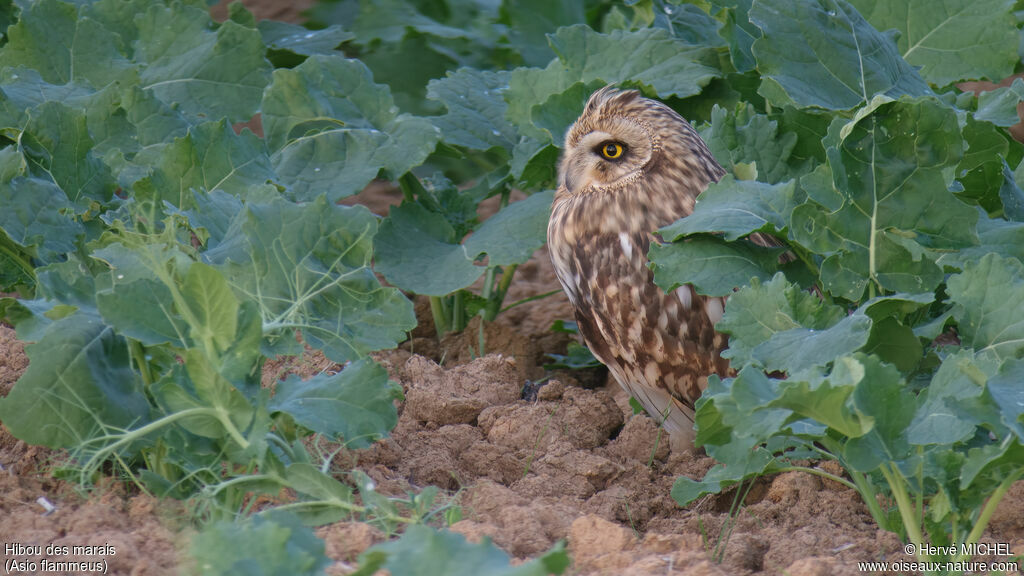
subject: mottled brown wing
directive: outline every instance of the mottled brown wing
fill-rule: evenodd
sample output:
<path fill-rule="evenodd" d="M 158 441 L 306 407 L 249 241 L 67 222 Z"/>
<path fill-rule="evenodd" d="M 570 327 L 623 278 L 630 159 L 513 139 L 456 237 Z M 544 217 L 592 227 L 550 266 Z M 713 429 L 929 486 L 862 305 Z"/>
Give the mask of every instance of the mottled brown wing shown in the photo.
<path fill-rule="evenodd" d="M 580 331 L 595 356 L 605 364 L 623 387 L 642 404 L 650 414 L 662 414 L 671 433 L 678 427 L 682 433 L 692 433 L 692 407 L 706 385 L 707 376 L 712 373 L 727 374 L 728 362 L 719 356 L 727 343 L 726 337 L 714 331 L 714 322 L 720 319 L 724 306 L 724 299 L 699 296 L 687 285 L 667 294 L 653 283 L 653 274 L 647 266 L 646 252 L 653 237 L 649 234 L 623 234 L 586 237 L 580 240 L 572 251 L 572 279 L 575 283 L 576 316 Z"/>

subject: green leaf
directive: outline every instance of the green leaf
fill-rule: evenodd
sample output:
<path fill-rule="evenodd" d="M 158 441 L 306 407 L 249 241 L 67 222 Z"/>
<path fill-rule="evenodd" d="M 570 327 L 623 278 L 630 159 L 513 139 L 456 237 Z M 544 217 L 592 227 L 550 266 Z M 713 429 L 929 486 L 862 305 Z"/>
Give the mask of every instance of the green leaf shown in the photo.
<path fill-rule="evenodd" d="M 102 24 L 87 16 L 80 18 L 76 5 L 55 0 L 42 0 L 28 6 L 17 23 L 7 30 L 8 41 L 0 53 L 0 67 L 25 67 L 37 71 L 43 80 L 51 84 L 66 84 L 77 81 L 84 81 L 97 89 L 116 81 L 130 83 L 135 75 L 136 66 L 121 54 L 116 38 Z"/>
<path fill-rule="evenodd" d="M 752 476 L 763 475 L 774 461 L 770 454 L 765 450 L 755 450 L 749 460 L 740 466 L 717 464 L 706 472 L 702 480 L 696 481 L 685 476 L 679 476 L 673 484 L 670 494 L 675 501 L 681 506 L 687 506 L 699 498 L 711 494 L 718 494 L 732 486 Z"/>
<path fill-rule="evenodd" d="M 44 263 L 54 262 L 59 256 L 74 250 L 74 243 L 86 231 L 81 223 L 68 214 L 74 211 L 67 197 L 62 190 L 52 183 L 41 179 L 18 177 L 0 185 L 0 206 L 4 207 L 0 212 L 0 228 L 10 240 L 25 248 L 35 247 L 36 256 Z"/>
<path fill-rule="evenodd" d="M 808 336 L 808 332 L 820 334 L 829 329 L 847 322 L 839 331 L 854 329 L 853 335 L 863 330 L 862 338 L 867 338 L 867 329 L 861 326 L 864 320 L 851 321 L 840 307 L 823 303 L 813 295 L 788 282 L 782 274 L 778 273 L 768 282 L 753 281 L 730 296 L 723 318 L 716 326 L 718 330 L 730 335 L 730 347 L 723 355 L 729 357 L 733 365 L 738 368 L 761 359 L 767 354 L 762 346 L 778 337 L 790 339 L 797 335 Z M 815 353 L 808 350 L 800 354 L 813 362 Z M 789 362 L 791 358 L 782 357 L 772 360 L 772 364 Z M 820 356 L 818 360 L 830 361 L 833 357 Z M 776 340 L 776 346 L 782 343 Z"/>
<path fill-rule="evenodd" d="M 376 269 L 397 287 L 420 294 L 442 296 L 469 286 L 487 269 L 474 263 L 484 254 L 488 254 L 488 266 L 504 266 L 525 262 L 545 242 L 547 221 L 554 192 L 536 193 L 524 200 L 511 204 L 489 219 L 463 243 L 459 243 L 454 230 L 442 215 L 429 211 L 417 204 L 407 203 L 390 209 L 388 219 L 382 223 L 376 246 Z"/>
<path fill-rule="evenodd" d="M 447 109 L 446 114 L 432 118 L 434 125 L 440 128 L 446 143 L 477 150 L 486 150 L 496 146 L 504 148 L 510 152 L 518 141 L 518 132 L 505 119 L 508 106 L 503 97 L 509 85 L 509 71 L 484 71 L 467 68 L 462 68 L 454 72 L 448 72 L 445 78 L 431 80 L 427 86 L 427 97 L 443 103 Z"/>
<path fill-rule="evenodd" d="M 1010 0 L 903 0 L 892 2 L 881 0 L 850 0 L 853 4 L 877 30 L 896 29 L 899 33 L 897 41 L 898 50 L 909 64 L 917 68 L 924 79 L 937 86 L 945 86 L 958 80 L 986 78 L 997 82 L 1011 74 L 1018 59 L 1016 47 L 1019 33 L 1014 23 L 1014 2 Z"/>
<path fill-rule="evenodd" d="M 710 15 L 704 10 L 696 5 L 683 3 L 678 5 L 664 4 L 661 8 L 663 14 L 656 13 L 654 26 L 668 30 L 677 38 L 689 44 L 697 46 L 726 46 L 725 42 L 719 31 L 722 27 L 722 23 Z"/>
<path fill-rule="evenodd" d="M 25 348 L 30 364 L 10 393 L 0 400 L 0 419 L 11 433 L 28 443 L 55 447 L 72 447 L 95 435 L 103 427 L 126 428 L 148 418 L 149 406 L 141 386 L 130 366 L 127 343 L 94 315 L 80 312 L 51 324 L 40 341 Z"/>
<path fill-rule="evenodd" d="M 857 387 L 865 382 L 870 370 L 878 366 L 877 360 L 864 362 L 871 357 L 835 355 L 829 357 L 835 361 L 832 373 L 824 377 L 815 373 L 805 374 L 793 377 L 779 384 L 779 396 L 764 406 L 768 408 L 785 408 L 799 415 L 821 423 L 850 438 L 860 437 L 872 429 L 873 420 L 855 411 L 850 400 Z"/>
<path fill-rule="evenodd" d="M 41 178 L 50 180 L 60 187 L 79 212 L 84 212 L 91 202 L 106 202 L 111 198 L 114 188 L 114 182 L 109 169 L 92 151 L 94 142 L 90 136 L 85 115 L 81 112 L 57 102 L 45 102 L 35 110 L 28 123 L 22 136 L 22 143 L 31 174 Z"/>
<path fill-rule="evenodd" d="M 671 37 L 667 31 L 659 29 L 643 29 L 632 32 L 617 30 L 607 34 L 600 34 L 583 25 L 577 25 L 560 29 L 548 39 L 559 58 L 543 69 L 521 68 L 512 71 L 505 99 L 509 104 L 508 119 L 535 138 L 546 137 L 535 129 L 531 132 L 529 128 L 532 124 L 531 111 L 535 105 L 542 104 L 553 95 L 562 93 L 578 82 L 587 84 L 597 81 L 608 83 L 634 82 L 649 88 L 651 92 L 663 98 L 675 95 L 681 98 L 698 94 L 701 88 L 721 73 L 703 63 L 707 53 L 706 49 L 692 47 Z"/>
<path fill-rule="evenodd" d="M 756 113 L 752 105 L 740 102 L 734 111 L 730 112 L 716 105 L 712 112 L 711 124 L 701 130 L 701 135 L 714 156 L 728 172 L 732 172 L 736 163 L 756 163 L 759 179 L 773 184 L 799 175 L 788 163 L 799 136 L 794 131 L 778 135 L 778 123 L 765 115 Z"/>
<path fill-rule="evenodd" d="M 683 284 L 691 284 L 700 295 L 719 296 L 731 294 L 735 288 L 751 283 L 752 279 L 767 280 L 777 271 L 779 255 L 785 250 L 780 248 L 763 248 L 748 242 L 729 243 L 713 236 L 703 235 L 672 244 L 652 243 L 648 254 L 655 277 L 655 283 L 667 292 Z"/>
<path fill-rule="evenodd" d="M 753 42 L 761 36 L 761 31 L 750 21 L 749 14 L 752 4 L 752 0 L 713 0 L 712 4 L 723 8 L 724 25 L 719 31 L 719 35 L 728 42 L 733 66 L 740 72 L 748 72 L 755 69 L 756 63 L 752 51 Z"/>
<path fill-rule="evenodd" d="M 595 358 L 589 349 L 585 346 L 574 341 L 570 341 L 567 347 L 567 352 L 565 355 L 549 353 L 545 355 L 549 357 L 555 362 L 544 365 L 545 369 L 552 370 L 559 369 L 576 370 L 593 368 L 597 368 L 603 366 L 601 362 Z"/>
<path fill-rule="evenodd" d="M 383 567 L 394 576 L 544 576 L 550 574 L 562 574 L 568 566 L 568 557 L 560 544 L 539 558 L 514 566 L 509 565 L 509 557 L 488 540 L 474 544 L 467 542 L 463 535 L 443 530 L 439 531 L 423 525 L 410 525 L 400 539 L 376 545 L 360 555 L 358 560 L 360 567 L 352 576 L 370 576 Z"/>
<path fill-rule="evenodd" d="M 864 347 L 868 342 L 872 321 L 867 317 L 855 312 L 822 332 L 811 328 L 795 328 L 774 334 L 765 342 L 756 346 L 753 351 L 753 357 L 768 371 L 781 370 L 794 373 L 808 368 L 823 366 L 840 356 L 851 353 Z"/>
<path fill-rule="evenodd" d="M 397 413 L 394 406 L 395 390 L 388 380 L 386 371 L 372 360 L 360 359 L 334 375 L 318 374 L 304 381 L 294 374 L 276 384 L 275 394 L 267 407 L 270 412 L 286 412 L 299 424 L 315 432 L 335 438 L 344 438 L 346 445 L 355 448 L 363 448 L 387 434 L 397 424 Z"/>
<path fill-rule="evenodd" d="M 1012 358 L 1003 363 L 996 374 L 991 377 L 986 387 L 989 394 L 1000 414 L 1003 424 L 1015 434 L 1019 440 L 1024 438 L 1024 392 L 1020 384 L 1024 375 L 1024 361 L 1018 358 Z"/>
<path fill-rule="evenodd" d="M 724 239 L 732 241 L 755 232 L 782 232 L 788 225 L 790 215 L 797 202 L 797 193 L 794 181 L 772 185 L 760 182 L 736 180 L 732 175 L 727 175 L 718 182 L 711 184 L 697 199 L 693 213 L 658 231 L 665 240 L 675 241 L 686 235 L 701 233 L 723 233 Z"/>
<path fill-rule="evenodd" d="M 1017 312 L 1024 304 L 1024 266 L 1016 259 L 1002 257 L 996 254 L 988 254 L 976 262 L 967 262 L 962 273 L 952 275 L 947 282 L 947 288 L 951 301 L 955 303 L 954 316 L 958 321 L 959 333 L 964 345 L 972 347 L 981 352 L 990 351 L 1002 358 L 1017 357 L 1024 349 L 1024 319 Z"/>
<path fill-rule="evenodd" d="M 962 269 L 969 263 L 975 263 L 990 252 L 1006 257 L 1024 260 L 1024 222 L 1009 222 L 1005 220 L 989 218 L 982 214 L 979 218 L 977 226 L 980 241 L 978 245 L 964 248 L 958 251 L 945 253 L 936 260 L 939 265 Z"/>
<path fill-rule="evenodd" d="M 257 26 L 263 42 L 269 50 L 287 51 L 306 56 L 318 54 L 331 54 L 341 44 L 355 38 L 353 33 L 343 30 L 340 26 L 334 25 L 318 30 L 311 30 L 292 23 L 270 20 L 261 20 Z"/>
<path fill-rule="evenodd" d="M 750 21 L 762 30 L 762 37 L 754 41 L 752 50 L 764 80 L 759 92 L 775 104 L 783 105 L 791 103 L 801 106 L 815 106 L 836 110 L 844 110 L 866 103 L 879 93 L 895 98 L 903 95 L 918 96 L 931 93 L 927 85 L 910 65 L 901 58 L 891 39 L 876 30 L 845 0 L 757 0 L 750 10 Z"/>
<path fill-rule="evenodd" d="M 916 404 L 914 393 L 908 389 L 895 367 L 884 363 L 875 357 L 858 354 L 850 361 L 859 363 L 863 378 L 857 383 L 852 395 L 853 407 L 861 422 L 873 422 L 872 426 L 864 434 L 851 438 L 844 447 L 845 460 L 850 467 L 861 472 L 869 472 L 886 463 L 901 461 L 909 455 L 910 447 L 907 438 L 907 428 L 915 414 Z"/>
<path fill-rule="evenodd" d="M 207 351 L 223 352 L 229 348 L 234 342 L 238 328 L 239 301 L 232 292 L 223 275 L 213 267 L 198 261 L 190 266 L 185 276 L 181 292 L 187 307 L 192 339 L 197 342 L 206 343 Z"/>
<path fill-rule="evenodd" d="M 1010 86 L 984 92 L 978 96 L 978 107 L 973 116 L 977 120 L 986 121 L 1001 127 L 1008 127 L 1020 122 L 1017 110 L 1017 105 L 1024 97 L 1024 79 L 1016 78 Z"/>
<path fill-rule="evenodd" d="M 963 406 L 964 402 L 984 393 L 986 383 L 999 369 L 998 358 L 989 354 L 977 354 L 970 350 L 958 350 L 943 360 L 928 386 L 921 394 L 918 408 L 907 429 L 907 440 L 913 445 L 950 444 L 967 440 L 973 436 L 979 423 Z"/>
<path fill-rule="evenodd" d="M 373 240 L 377 227 L 376 218 L 364 207 L 342 207 L 330 203 L 322 196 L 306 205 L 296 205 L 281 199 L 247 206 L 241 217 L 240 233 L 234 244 L 226 243 L 206 253 L 207 260 L 224 272 L 240 297 L 258 302 L 266 343 L 291 340 L 299 329 L 306 343 L 325 352 L 328 358 L 340 362 L 357 359 L 372 351 L 394 347 L 415 324 L 412 305 L 397 289 L 382 287 L 370 268 Z"/>
<path fill-rule="evenodd" d="M 209 14 L 196 7 L 175 3 L 168 7 L 153 5 L 136 19 L 139 35 L 136 48 L 136 58 L 146 63 L 140 74 L 142 88 L 151 90 L 167 104 L 177 105 L 191 117 L 218 119 L 224 115 L 232 122 L 247 122 L 259 109 L 260 99 L 269 79 L 270 64 L 264 57 L 264 46 L 259 33 L 229 20 L 221 24 L 216 31 L 211 30 Z"/>
<path fill-rule="evenodd" d="M 1000 189 L 1013 181 L 1012 173 L 1009 181 L 1005 176 L 1003 166 L 1010 151 L 1010 144 L 1005 131 L 990 123 L 976 120 L 973 115 L 967 115 L 963 131 L 963 137 L 967 146 L 963 158 L 957 167 L 958 181 L 963 187 L 963 191 L 956 193 L 959 198 L 978 204 L 990 213 L 996 213 L 1003 206 L 1000 197 Z"/>
<path fill-rule="evenodd" d="M 237 135 L 224 119 L 192 127 L 186 135 L 166 144 L 146 147 L 131 161 L 148 174 L 132 184 L 135 190 L 146 197 L 168 202 L 175 207 L 186 209 L 194 206 L 193 192 L 221 190 L 244 198 L 251 189 L 275 178 L 266 149 L 260 139 L 248 130 Z"/>
<path fill-rule="evenodd" d="M 961 160 L 962 144 L 954 111 L 930 99 L 878 103 L 876 108 L 842 127 L 838 134 L 840 142 L 827 150 L 832 181 L 817 177 L 829 172 L 820 170 L 800 182 L 813 202 L 798 206 L 792 214 L 792 238 L 815 253 L 829 255 L 821 266 L 821 279 L 831 293 L 852 300 L 859 300 L 869 280 L 886 290 L 922 293 L 935 288 L 942 279 L 941 271 L 934 263 L 935 256 L 925 249 L 959 248 L 975 243 L 976 211 L 956 199 L 948 190 L 947 172 Z"/>
<path fill-rule="evenodd" d="M 249 574 L 255 576 L 314 576 L 322 574 L 331 563 L 324 553 L 326 545 L 295 516 L 279 512 L 272 512 L 236 522 L 221 522 L 210 524 L 193 538 L 191 552 L 201 576 L 228 576 L 238 574 Z"/>
<path fill-rule="evenodd" d="M 581 0 L 569 0 L 561 2 L 548 2 L 544 0 L 519 0 L 502 4 L 510 34 L 510 43 L 528 66 L 541 66 L 550 61 L 552 55 L 547 43 L 545 36 L 552 31 L 586 21 L 585 13 L 588 4 Z"/>
<path fill-rule="evenodd" d="M 294 69 L 274 70 L 273 81 L 264 94 L 262 113 L 267 145 L 272 154 L 273 166 L 293 197 L 306 202 L 324 193 L 332 201 L 358 192 L 384 169 L 396 178 L 422 163 L 433 150 L 441 132 L 426 119 L 398 113 L 387 87 L 373 83 L 371 73 L 361 62 L 337 56 L 317 56 L 311 57 Z"/>

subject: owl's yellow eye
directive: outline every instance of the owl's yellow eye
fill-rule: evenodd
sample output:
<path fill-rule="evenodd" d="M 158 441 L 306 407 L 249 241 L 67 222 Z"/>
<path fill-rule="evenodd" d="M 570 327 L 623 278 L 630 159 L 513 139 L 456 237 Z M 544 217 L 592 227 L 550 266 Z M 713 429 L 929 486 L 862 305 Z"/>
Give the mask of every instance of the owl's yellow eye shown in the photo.
<path fill-rule="evenodd" d="M 600 154 L 607 159 L 614 160 L 620 158 L 624 152 L 625 146 L 617 142 L 608 142 L 600 146 Z"/>

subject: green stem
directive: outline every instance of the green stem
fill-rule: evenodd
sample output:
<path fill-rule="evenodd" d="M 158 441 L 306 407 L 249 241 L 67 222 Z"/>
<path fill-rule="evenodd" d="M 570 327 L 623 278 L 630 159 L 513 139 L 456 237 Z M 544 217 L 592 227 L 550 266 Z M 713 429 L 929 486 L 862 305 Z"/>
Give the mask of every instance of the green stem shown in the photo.
<path fill-rule="evenodd" d="M 418 178 L 409 171 L 399 178 L 399 185 L 405 200 L 411 202 L 415 201 L 415 196 L 424 190 Z"/>
<path fill-rule="evenodd" d="M 562 289 L 559 289 L 529 297 L 520 300 L 500 309 L 499 314 L 518 306 L 533 301 L 543 299 L 562 292 Z"/>
<path fill-rule="evenodd" d="M 487 305 L 487 310 L 485 318 L 489 321 L 494 321 L 500 310 L 500 306 L 504 299 L 510 286 L 518 265 L 514 264 L 503 269 L 501 279 L 497 289 L 490 300 Z"/>
<path fill-rule="evenodd" d="M 35 271 L 30 261 L 26 260 L 24 254 L 10 246 L 6 242 L 0 241 L 0 254 L 7 256 L 7 260 L 12 262 L 27 276 L 32 279 L 34 284 L 36 278 Z"/>
<path fill-rule="evenodd" d="M 915 514 L 914 508 L 901 477 L 893 462 L 881 465 L 880 470 L 890 487 L 909 540 L 915 545 L 916 556 L 920 562 L 930 560 L 930 555 L 922 555 L 923 536 Z"/>
<path fill-rule="evenodd" d="M 442 297 L 435 296 L 431 296 L 430 301 L 431 311 L 439 341 L 449 330 L 449 328 L 446 314 L 444 312 L 444 307 Z"/>
<path fill-rule="evenodd" d="M 799 471 L 823 477 L 836 482 L 854 490 L 859 492 L 859 488 L 853 483 L 823 470 L 808 467 L 798 466 L 790 466 L 779 469 L 779 472 L 795 471 Z"/>
<path fill-rule="evenodd" d="M 998 487 L 989 498 L 984 507 L 967 538 L 966 544 L 974 544 L 978 542 L 988 524 L 998 505 L 1013 484 L 1024 475 L 1024 469 L 1020 469 L 1002 481 Z"/>
<path fill-rule="evenodd" d="M 452 317 L 451 326 L 453 330 L 460 331 L 464 329 L 466 325 L 464 302 L 464 294 L 462 290 L 458 290 L 453 296 Z"/>
<path fill-rule="evenodd" d="M 129 351 L 130 357 L 134 359 L 146 389 L 150 388 L 154 382 L 154 378 L 152 374 L 151 368 L 145 356 L 145 350 L 141 342 L 133 338 L 129 338 Z"/>

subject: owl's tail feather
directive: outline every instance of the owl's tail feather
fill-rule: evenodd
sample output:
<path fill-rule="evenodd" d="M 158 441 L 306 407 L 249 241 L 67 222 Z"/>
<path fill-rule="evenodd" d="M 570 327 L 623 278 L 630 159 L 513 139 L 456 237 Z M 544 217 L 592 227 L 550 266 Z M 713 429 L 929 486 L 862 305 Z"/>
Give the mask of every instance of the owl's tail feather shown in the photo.
<path fill-rule="evenodd" d="M 695 436 L 694 423 L 695 413 L 693 408 L 688 406 L 673 396 L 667 390 L 645 386 L 634 386 L 627 387 L 627 391 L 642 405 L 649 415 L 669 433 L 671 450 L 675 452 L 683 451 L 692 452 L 696 450 L 694 443 Z"/>

